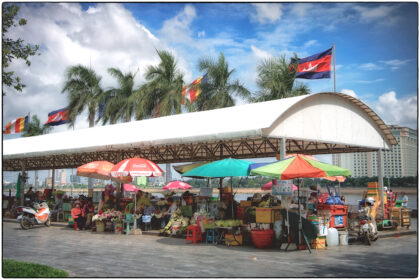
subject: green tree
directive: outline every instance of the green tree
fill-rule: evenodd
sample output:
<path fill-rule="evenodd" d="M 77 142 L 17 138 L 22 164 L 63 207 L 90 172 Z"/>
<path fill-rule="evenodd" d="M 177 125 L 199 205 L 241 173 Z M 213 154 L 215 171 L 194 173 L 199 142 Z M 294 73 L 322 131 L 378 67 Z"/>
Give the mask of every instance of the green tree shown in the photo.
<path fill-rule="evenodd" d="M 37 116 L 38 115 L 34 115 L 31 119 L 31 120 L 27 125 L 25 128 L 24 132 L 22 135 L 22 137 L 28 137 L 40 135 L 49 133 L 51 131 L 51 127 L 47 125 L 42 125 L 41 126 L 40 121 Z"/>
<path fill-rule="evenodd" d="M 103 124 L 107 123 L 108 121 L 111 123 L 115 123 L 119 120 L 126 122 L 130 121 L 135 109 L 134 80 L 135 76 L 137 72 L 133 74 L 130 72 L 123 74 L 119 69 L 115 68 L 109 68 L 108 71 L 110 75 L 116 78 L 118 82 L 119 88 L 113 88 L 105 92 L 104 93 L 100 100 L 101 105 L 106 102 L 106 104 L 102 118 Z"/>
<path fill-rule="evenodd" d="M 32 65 L 28 57 L 35 55 L 39 49 L 38 45 L 25 44 L 22 39 L 13 39 L 5 37 L 10 27 L 26 25 L 27 21 L 22 17 L 17 24 L 15 21 L 15 17 L 19 10 L 19 6 L 12 4 L 3 4 L 2 9 L 2 82 L 4 86 L 11 87 L 21 92 L 25 86 L 21 81 L 19 76 L 15 75 L 14 71 L 6 71 L 12 61 L 16 59 L 23 59 L 28 66 Z M 2 96 L 6 94 L 3 86 Z"/>
<path fill-rule="evenodd" d="M 242 97 L 246 99 L 250 97 L 250 92 L 237 80 L 232 80 L 232 75 L 235 71 L 234 69 L 230 70 L 227 62 L 223 54 L 221 52 L 217 61 L 211 58 L 203 58 L 199 60 L 199 70 L 202 72 L 207 73 L 207 82 L 197 86 L 201 88 L 202 91 L 196 100 L 195 106 L 198 111 L 234 106 L 235 105 L 234 96 Z"/>
<path fill-rule="evenodd" d="M 289 64 L 286 60 L 285 56 L 280 57 L 274 57 L 263 60 L 257 67 L 258 74 L 257 83 L 259 90 L 251 100 L 253 102 L 267 101 L 301 95 L 305 95 L 310 93 L 309 87 L 302 83 L 296 83 L 295 87 L 295 76 L 296 70 L 291 61 Z M 292 61 L 297 59 L 296 55 Z"/>
<path fill-rule="evenodd" d="M 93 127 L 95 123 L 95 116 L 98 106 L 98 99 L 102 96 L 103 92 L 100 85 L 101 77 L 96 74 L 94 70 L 85 67 L 81 65 L 71 66 L 67 71 L 66 76 L 67 79 L 62 90 L 62 93 L 68 92 L 68 110 L 67 117 L 69 122 L 69 126 L 74 126 L 77 116 L 81 114 L 86 107 L 88 110 L 89 127 Z"/>
<path fill-rule="evenodd" d="M 177 68 L 177 64 L 172 54 L 166 51 L 157 50 L 157 53 L 161 61 L 157 66 L 149 66 L 146 71 L 145 77 L 148 82 L 144 85 L 136 92 L 135 97 L 138 102 L 136 105 L 136 119 L 143 119 L 147 117 L 155 117 L 172 115 L 181 113 L 182 90 L 183 80 L 183 76 Z"/>

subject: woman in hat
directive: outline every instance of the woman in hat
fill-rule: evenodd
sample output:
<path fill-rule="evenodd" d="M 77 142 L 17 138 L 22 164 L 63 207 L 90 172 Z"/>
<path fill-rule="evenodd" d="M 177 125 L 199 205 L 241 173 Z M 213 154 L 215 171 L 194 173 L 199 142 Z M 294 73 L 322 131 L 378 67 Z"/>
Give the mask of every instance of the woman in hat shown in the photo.
<path fill-rule="evenodd" d="M 75 201 L 74 206 L 71 211 L 71 214 L 74 220 L 77 224 L 77 229 L 75 230 L 85 229 L 85 217 L 83 217 L 83 213 L 81 208 L 81 204 L 79 200 Z"/>

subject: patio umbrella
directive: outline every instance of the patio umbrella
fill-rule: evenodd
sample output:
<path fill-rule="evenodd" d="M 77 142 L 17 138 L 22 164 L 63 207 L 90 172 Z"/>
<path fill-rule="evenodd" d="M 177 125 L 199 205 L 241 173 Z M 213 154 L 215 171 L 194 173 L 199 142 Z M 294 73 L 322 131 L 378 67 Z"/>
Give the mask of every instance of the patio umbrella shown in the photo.
<path fill-rule="evenodd" d="M 163 171 L 158 165 L 151 161 L 143 158 L 134 157 L 134 158 L 125 159 L 120 162 L 113 167 L 110 172 L 112 176 L 125 176 L 129 175 L 133 176 L 138 176 L 155 177 L 163 175 Z"/>
<path fill-rule="evenodd" d="M 351 175 L 350 171 L 344 168 L 324 163 L 300 155 L 296 155 L 271 164 L 254 169 L 250 171 L 250 175 L 263 175 L 283 180 L 286 180 L 302 178 L 314 178 L 334 176 L 347 176 Z M 302 230 L 302 225 L 300 211 L 300 199 L 298 198 L 299 229 L 298 243 L 300 246 L 300 241 Z M 298 186 L 298 197 L 300 196 L 299 191 L 300 188 Z M 305 235 L 304 237 L 306 242 L 307 242 Z M 309 245 L 307 244 L 309 250 Z"/>
<path fill-rule="evenodd" d="M 273 180 L 267 183 L 262 186 L 261 187 L 262 190 L 272 190 L 273 182 Z M 297 186 L 293 184 L 292 187 L 294 192 L 295 191 L 297 190 Z M 276 185 L 275 183 L 274 185 Z"/>
<path fill-rule="evenodd" d="M 340 183 L 345 181 L 346 179 L 346 177 L 344 176 L 334 176 L 330 177 L 324 177 L 322 178 L 333 182 L 335 181 L 338 181 Z"/>
<path fill-rule="evenodd" d="M 140 191 L 140 189 L 131 184 L 124 184 L 123 186 L 123 190 L 128 192 L 132 192 L 136 191 L 134 192 Z"/>
<path fill-rule="evenodd" d="M 182 175 L 183 174 L 186 172 L 190 171 L 190 170 L 198 167 L 205 164 L 210 163 L 208 162 L 195 162 L 197 163 L 185 164 L 181 165 L 173 166 L 174 170 L 178 172 L 178 173 Z"/>
<path fill-rule="evenodd" d="M 195 176 L 205 178 L 219 178 L 239 176 L 249 176 L 249 166 L 252 162 L 230 158 L 216 161 L 202 165 L 189 171 L 182 174 L 182 176 L 189 177 Z"/>
<path fill-rule="evenodd" d="M 111 176 L 110 172 L 114 165 L 113 163 L 106 161 L 92 161 L 94 162 L 90 162 L 78 167 L 77 170 L 76 175 L 79 176 L 99 179 L 104 180 L 112 180 L 116 182 L 131 182 L 133 177 L 129 176 L 120 177 L 118 176 Z"/>
<path fill-rule="evenodd" d="M 163 190 L 184 190 L 193 188 L 188 184 L 187 183 L 180 181 L 172 181 L 163 187 Z"/>

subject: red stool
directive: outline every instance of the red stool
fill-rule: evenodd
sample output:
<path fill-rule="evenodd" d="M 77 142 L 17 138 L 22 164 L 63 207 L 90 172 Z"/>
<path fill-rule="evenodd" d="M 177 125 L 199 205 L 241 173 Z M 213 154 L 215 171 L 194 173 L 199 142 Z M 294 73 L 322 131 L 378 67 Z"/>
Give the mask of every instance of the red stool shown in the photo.
<path fill-rule="evenodd" d="M 199 225 L 191 225 L 187 227 L 187 232 L 186 243 L 188 243 L 188 241 L 192 241 L 194 245 L 195 243 L 196 245 L 197 241 L 203 242 L 202 237 L 201 229 Z"/>

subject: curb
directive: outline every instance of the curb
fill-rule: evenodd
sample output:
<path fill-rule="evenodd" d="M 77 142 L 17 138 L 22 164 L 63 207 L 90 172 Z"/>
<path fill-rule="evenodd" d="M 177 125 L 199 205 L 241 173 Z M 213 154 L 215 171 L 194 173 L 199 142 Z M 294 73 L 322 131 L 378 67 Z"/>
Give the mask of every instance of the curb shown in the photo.
<path fill-rule="evenodd" d="M 391 232 L 383 233 L 379 234 L 379 238 L 389 238 L 394 237 L 396 238 L 400 236 L 409 235 L 416 235 L 417 233 L 417 231 L 413 230 L 406 230 L 408 231 L 395 232 Z M 350 243 L 358 241 L 359 238 L 357 236 L 353 236 L 348 238 L 348 242 Z"/>

